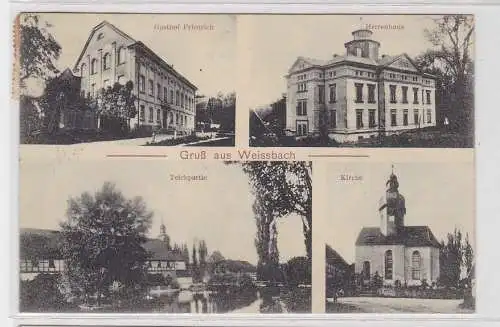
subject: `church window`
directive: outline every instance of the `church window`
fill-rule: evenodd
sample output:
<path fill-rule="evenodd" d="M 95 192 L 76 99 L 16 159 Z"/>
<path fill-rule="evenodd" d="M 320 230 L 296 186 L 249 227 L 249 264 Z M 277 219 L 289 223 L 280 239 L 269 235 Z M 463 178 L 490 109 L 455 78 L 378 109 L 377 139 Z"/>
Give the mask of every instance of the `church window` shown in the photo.
<path fill-rule="evenodd" d="M 371 275 L 370 268 L 370 263 L 369 261 L 365 261 L 363 264 L 363 269 L 362 274 L 364 279 L 370 279 Z"/>
<path fill-rule="evenodd" d="M 421 257 L 419 251 L 414 251 L 412 255 L 412 279 L 415 280 L 420 280 L 421 264 Z"/>
<path fill-rule="evenodd" d="M 385 253 L 385 279 L 390 280 L 394 279 L 393 278 L 393 257 L 392 252 L 391 250 L 387 250 Z"/>

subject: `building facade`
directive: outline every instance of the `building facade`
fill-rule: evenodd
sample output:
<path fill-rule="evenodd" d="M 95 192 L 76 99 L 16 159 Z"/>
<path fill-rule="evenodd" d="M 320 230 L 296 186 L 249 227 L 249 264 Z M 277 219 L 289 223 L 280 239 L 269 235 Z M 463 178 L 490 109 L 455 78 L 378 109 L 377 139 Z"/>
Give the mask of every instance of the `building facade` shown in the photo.
<path fill-rule="evenodd" d="M 406 53 L 395 56 L 379 55 L 380 43 L 372 39 L 372 30 L 357 30 L 352 33 L 354 39 L 344 44 L 347 52 L 343 55 L 335 55 L 329 60 L 321 60 L 299 57 L 292 66 L 286 76 L 287 84 L 287 106 L 286 129 L 288 133 L 299 137 L 319 134 L 321 129 L 327 130 L 329 137 L 339 142 L 354 141 L 379 135 L 388 135 L 404 131 L 436 125 L 435 92 L 435 77 L 421 71 Z"/>
<path fill-rule="evenodd" d="M 133 94 L 137 97 L 136 104 L 137 114 L 131 121 L 131 127 L 145 126 L 153 128 L 162 128 L 183 133 L 189 133 L 194 130 L 196 113 L 195 100 L 196 86 L 183 76 L 145 45 L 141 42 L 135 40 L 110 23 L 103 21 L 93 29 L 75 65 L 74 70 L 81 78 L 81 92 L 85 95 L 95 99 L 101 90 L 112 86 L 116 83 L 124 85 L 129 81 L 133 81 Z"/>
<path fill-rule="evenodd" d="M 30 280 L 34 278 L 39 274 L 53 274 L 62 273 L 66 268 L 66 263 L 63 258 L 62 253 L 63 240 L 62 235 L 59 231 L 36 229 L 21 229 L 20 238 L 20 274 L 21 280 Z M 160 236 L 157 238 L 148 239 L 142 246 L 148 254 L 148 259 L 144 264 L 150 274 L 160 274 L 165 277 L 169 276 L 183 285 L 192 280 L 187 261 L 182 254 L 172 250 L 169 244 L 164 225 L 162 224 Z"/>
<path fill-rule="evenodd" d="M 355 252 L 355 272 L 360 275 L 363 284 L 369 284 L 376 273 L 382 280 L 384 285 L 419 286 L 425 280 L 429 285 L 438 280 L 440 271 L 439 262 L 440 245 L 428 226 L 405 226 L 404 219 L 406 212 L 405 198 L 398 191 L 399 184 L 396 175 L 392 174 L 387 184 L 388 188 L 386 194 L 382 197 L 379 208 L 380 222 L 380 227 L 364 227 L 357 238 Z"/>

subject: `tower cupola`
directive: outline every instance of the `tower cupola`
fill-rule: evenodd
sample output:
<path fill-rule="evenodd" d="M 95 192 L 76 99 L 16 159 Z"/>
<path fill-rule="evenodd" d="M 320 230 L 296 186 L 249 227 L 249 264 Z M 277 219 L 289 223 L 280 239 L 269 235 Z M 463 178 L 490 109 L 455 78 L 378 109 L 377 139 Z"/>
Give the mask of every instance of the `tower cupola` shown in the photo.
<path fill-rule="evenodd" d="M 372 39 L 373 31 L 366 29 L 359 29 L 352 32 L 353 39 L 345 44 L 346 52 L 348 56 L 353 56 L 374 59 L 372 60 L 377 60 L 379 55 L 379 51 L 380 43 Z"/>
<path fill-rule="evenodd" d="M 386 184 L 386 189 L 385 196 L 382 197 L 380 201 L 379 211 L 381 219 L 381 232 L 386 236 L 397 234 L 402 232 L 404 228 L 404 217 L 406 213 L 405 199 L 403 195 L 399 193 L 399 181 L 393 170 Z"/>

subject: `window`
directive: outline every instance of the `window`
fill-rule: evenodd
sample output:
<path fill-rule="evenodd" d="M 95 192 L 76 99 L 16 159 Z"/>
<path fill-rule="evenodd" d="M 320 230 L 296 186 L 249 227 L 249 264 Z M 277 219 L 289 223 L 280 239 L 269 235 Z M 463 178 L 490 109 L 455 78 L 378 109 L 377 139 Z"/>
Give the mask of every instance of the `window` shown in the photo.
<path fill-rule="evenodd" d="M 370 263 L 369 261 L 365 261 L 364 263 L 363 261 L 363 270 L 362 274 L 365 280 L 369 280 L 371 276 L 370 267 Z"/>
<path fill-rule="evenodd" d="M 408 110 L 406 109 L 404 110 L 403 111 L 403 124 L 404 126 L 408 126 Z"/>
<path fill-rule="evenodd" d="M 54 269 L 55 269 L 55 263 L 53 259 L 49 259 L 49 268 Z"/>
<path fill-rule="evenodd" d="M 160 99 L 161 99 L 161 86 L 158 82 L 157 87 L 157 98 Z"/>
<path fill-rule="evenodd" d="M 331 103 L 335 103 L 336 101 L 336 84 L 331 84 L 329 87 L 329 102 Z"/>
<path fill-rule="evenodd" d="M 426 91 L 426 100 L 427 104 L 431 104 L 431 91 Z"/>
<path fill-rule="evenodd" d="M 180 116 L 180 125 L 183 126 L 184 124 L 184 118 L 181 114 Z"/>
<path fill-rule="evenodd" d="M 390 102 L 392 103 L 394 103 L 398 102 L 396 100 L 396 85 L 392 85 L 388 86 L 390 87 Z"/>
<path fill-rule="evenodd" d="M 298 92 L 306 92 L 307 90 L 307 83 L 303 82 L 305 83 L 299 83 L 298 86 Z"/>
<path fill-rule="evenodd" d="M 418 110 L 414 110 L 414 124 L 417 125 L 419 124 L 419 114 Z"/>
<path fill-rule="evenodd" d="M 397 118 L 396 109 L 391 109 L 391 126 L 396 126 L 397 124 Z"/>
<path fill-rule="evenodd" d="M 160 122 L 161 120 L 161 110 L 159 109 L 157 109 L 157 122 Z"/>
<path fill-rule="evenodd" d="M 363 103 L 363 84 L 359 83 L 355 83 L 356 93 L 356 98 L 355 102 L 358 103 Z"/>
<path fill-rule="evenodd" d="M 180 124 L 179 123 L 179 115 L 180 114 L 176 113 L 176 125 Z"/>
<path fill-rule="evenodd" d="M 408 103 L 408 99 L 407 95 L 408 87 L 406 86 L 402 86 L 402 103 Z"/>
<path fill-rule="evenodd" d="M 303 136 L 307 135 L 308 131 L 308 122 L 306 121 L 297 121 L 296 123 L 296 127 L 297 131 L 296 132 L 297 136 Z"/>
<path fill-rule="evenodd" d="M 149 95 L 154 96 L 154 84 L 153 80 L 149 79 L 148 82 L 148 91 Z"/>
<path fill-rule="evenodd" d="M 376 110 L 374 109 L 370 109 L 369 112 L 369 127 L 371 127 L 372 128 L 376 126 L 376 118 L 375 120 L 376 114 Z"/>
<path fill-rule="evenodd" d="M 91 92 L 90 92 L 92 97 L 95 97 L 96 96 L 95 83 L 93 84 L 91 84 Z"/>
<path fill-rule="evenodd" d="M 152 123 L 154 119 L 154 112 L 152 107 L 149 107 L 148 118 L 148 122 Z"/>
<path fill-rule="evenodd" d="M 307 101 L 303 100 L 301 100 L 297 102 L 297 112 L 296 110 L 297 116 L 307 116 Z"/>
<path fill-rule="evenodd" d="M 419 251 L 414 251 L 412 255 L 412 279 L 415 280 L 420 280 L 421 278 L 420 274 L 421 270 L 421 257 Z"/>
<path fill-rule="evenodd" d="M 417 104 L 419 103 L 418 96 L 418 88 L 413 88 L 413 104 Z"/>
<path fill-rule="evenodd" d="M 368 103 L 375 103 L 375 85 L 373 84 L 368 84 Z"/>
<path fill-rule="evenodd" d="M 337 123 L 336 110 L 330 110 L 329 125 L 330 128 L 335 128 L 337 127 Z"/>
<path fill-rule="evenodd" d="M 179 91 L 176 91 L 176 98 L 175 103 L 178 107 L 180 103 L 180 95 Z"/>
<path fill-rule="evenodd" d="M 168 124 L 170 125 L 174 123 L 173 117 L 173 113 L 170 111 L 168 114 Z"/>
<path fill-rule="evenodd" d="M 356 128 L 359 129 L 363 128 L 363 110 L 361 109 L 357 109 L 356 112 Z"/>
<path fill-rule="evenodd" d="M 166 87 L 164 87 L 163 90 L 163 99 L 165 103 L 168 101 L 168 91 Z"/>
<path fill-rule="evenodd" d="M 391 250 L 387 250 L 385 253 L 385 277 L 386 280 L 392 280 L 393 278 L 393 259 L 392 252 Z"/>
<path fill-rule="evenodd" d="M 145 109 L 144 105 L 140 105 L 140 119 L 141 121 L 145 121 Z"/>
<path fill-rule="evenodd" d="M 318 99 L 319 104 L 324 104 L 325 94 L 325 87 L 323 85 L 319 85 L 321 86 L 318 86 L 318 95 L 319 99 Z"/>
<path fill-rule="evenodd" d="M 139 78 L 139 88 L 140 92 L 144 93 L 145 91 L 145 77 L 144 75 L 140 75 Z"/>
<path fill-rule="evenodd" d="M 110 69 L 110 54 L 108 53 L 106 53 L 103 58 L 103 70 L 107 70 Z"/>
<path fill-rule="evenodd" d="M 91 64 L 91 74 L 96 74 L 97 72 L 97 59 L 92 59 Z"/>
<path fill-rule="evenodd" d="M 170 90 L 170 103 L 173 104 L 174 102 L 174 91 L 172 90 Z"/>
<path fill-rule="evenodd" d="M 188 101 L 187 94 L 184 94 L 184 107 L 187 108 L 188 108 Z"/>
<path fill-rule="evenodd" d="M 120 75 L 118 78 L 118 83 L 121 85 L 125 85 L 126 83 L 125 77 L 124 75 Z"/>
<path fill-rule="evenodd" d="M 122 64 L 125 63 L 125 58 L 126 54 L 125 53 L 125 49 L 124 47 L 120 47 L 119 51 L 118 52 L 118 64 Z"/>
<path fill-rule="evenodd" d="M 87 67 L 85 63 L 84 62 L 81 66 L 81 76 L 84 77 L 87 73 Z"/>
<path fill-rule="evenodd" d="M 432 123 L 432 116 L 431 111 L 429 108 L 427 111 L 427 123 L 430 124 Z"/>

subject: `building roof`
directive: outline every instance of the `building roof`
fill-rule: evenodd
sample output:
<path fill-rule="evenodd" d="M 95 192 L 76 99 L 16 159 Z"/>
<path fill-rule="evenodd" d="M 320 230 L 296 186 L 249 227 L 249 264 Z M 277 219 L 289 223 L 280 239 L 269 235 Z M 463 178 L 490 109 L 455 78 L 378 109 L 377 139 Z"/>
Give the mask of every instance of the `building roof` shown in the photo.
<path fill-rule="evenodd" d="M 325 258 L 326 262 L 331 264 L 334 265 L 340 265 L 346 267 L 350 265 L 343 259 L 341 255 L 330 246 L 327 244 L 325 247 Z"/>
<path fill-rule="evenodd" d="M 61 252 L 63 241 L 61 232 L 52 230 L 25 228 L 21 228 L 20 233 L 20 257 L 23 258 L 33 257 L 44 258 L 58 259 L 62 257 Z M 167 249 L 166 245 L 163 241 L 156 239 L 149 239 L 142 245 L 145 250 L 151 254 L 150 260 L 175 261 L 185 261 L 181 254 Z"/>
<path fill-rule="evenodd" d="M 356 246 L 362 246 L 369 245 L 367 246 L 386 245 L 404 245 L 408 247 L 440 247 L 440 244 L 428 226 L 404 226 L 403 230 L 397 234 L 388 236 L 383 235 L 379 227 L 364 227 L 360 232 L 356 241 Z"/>

